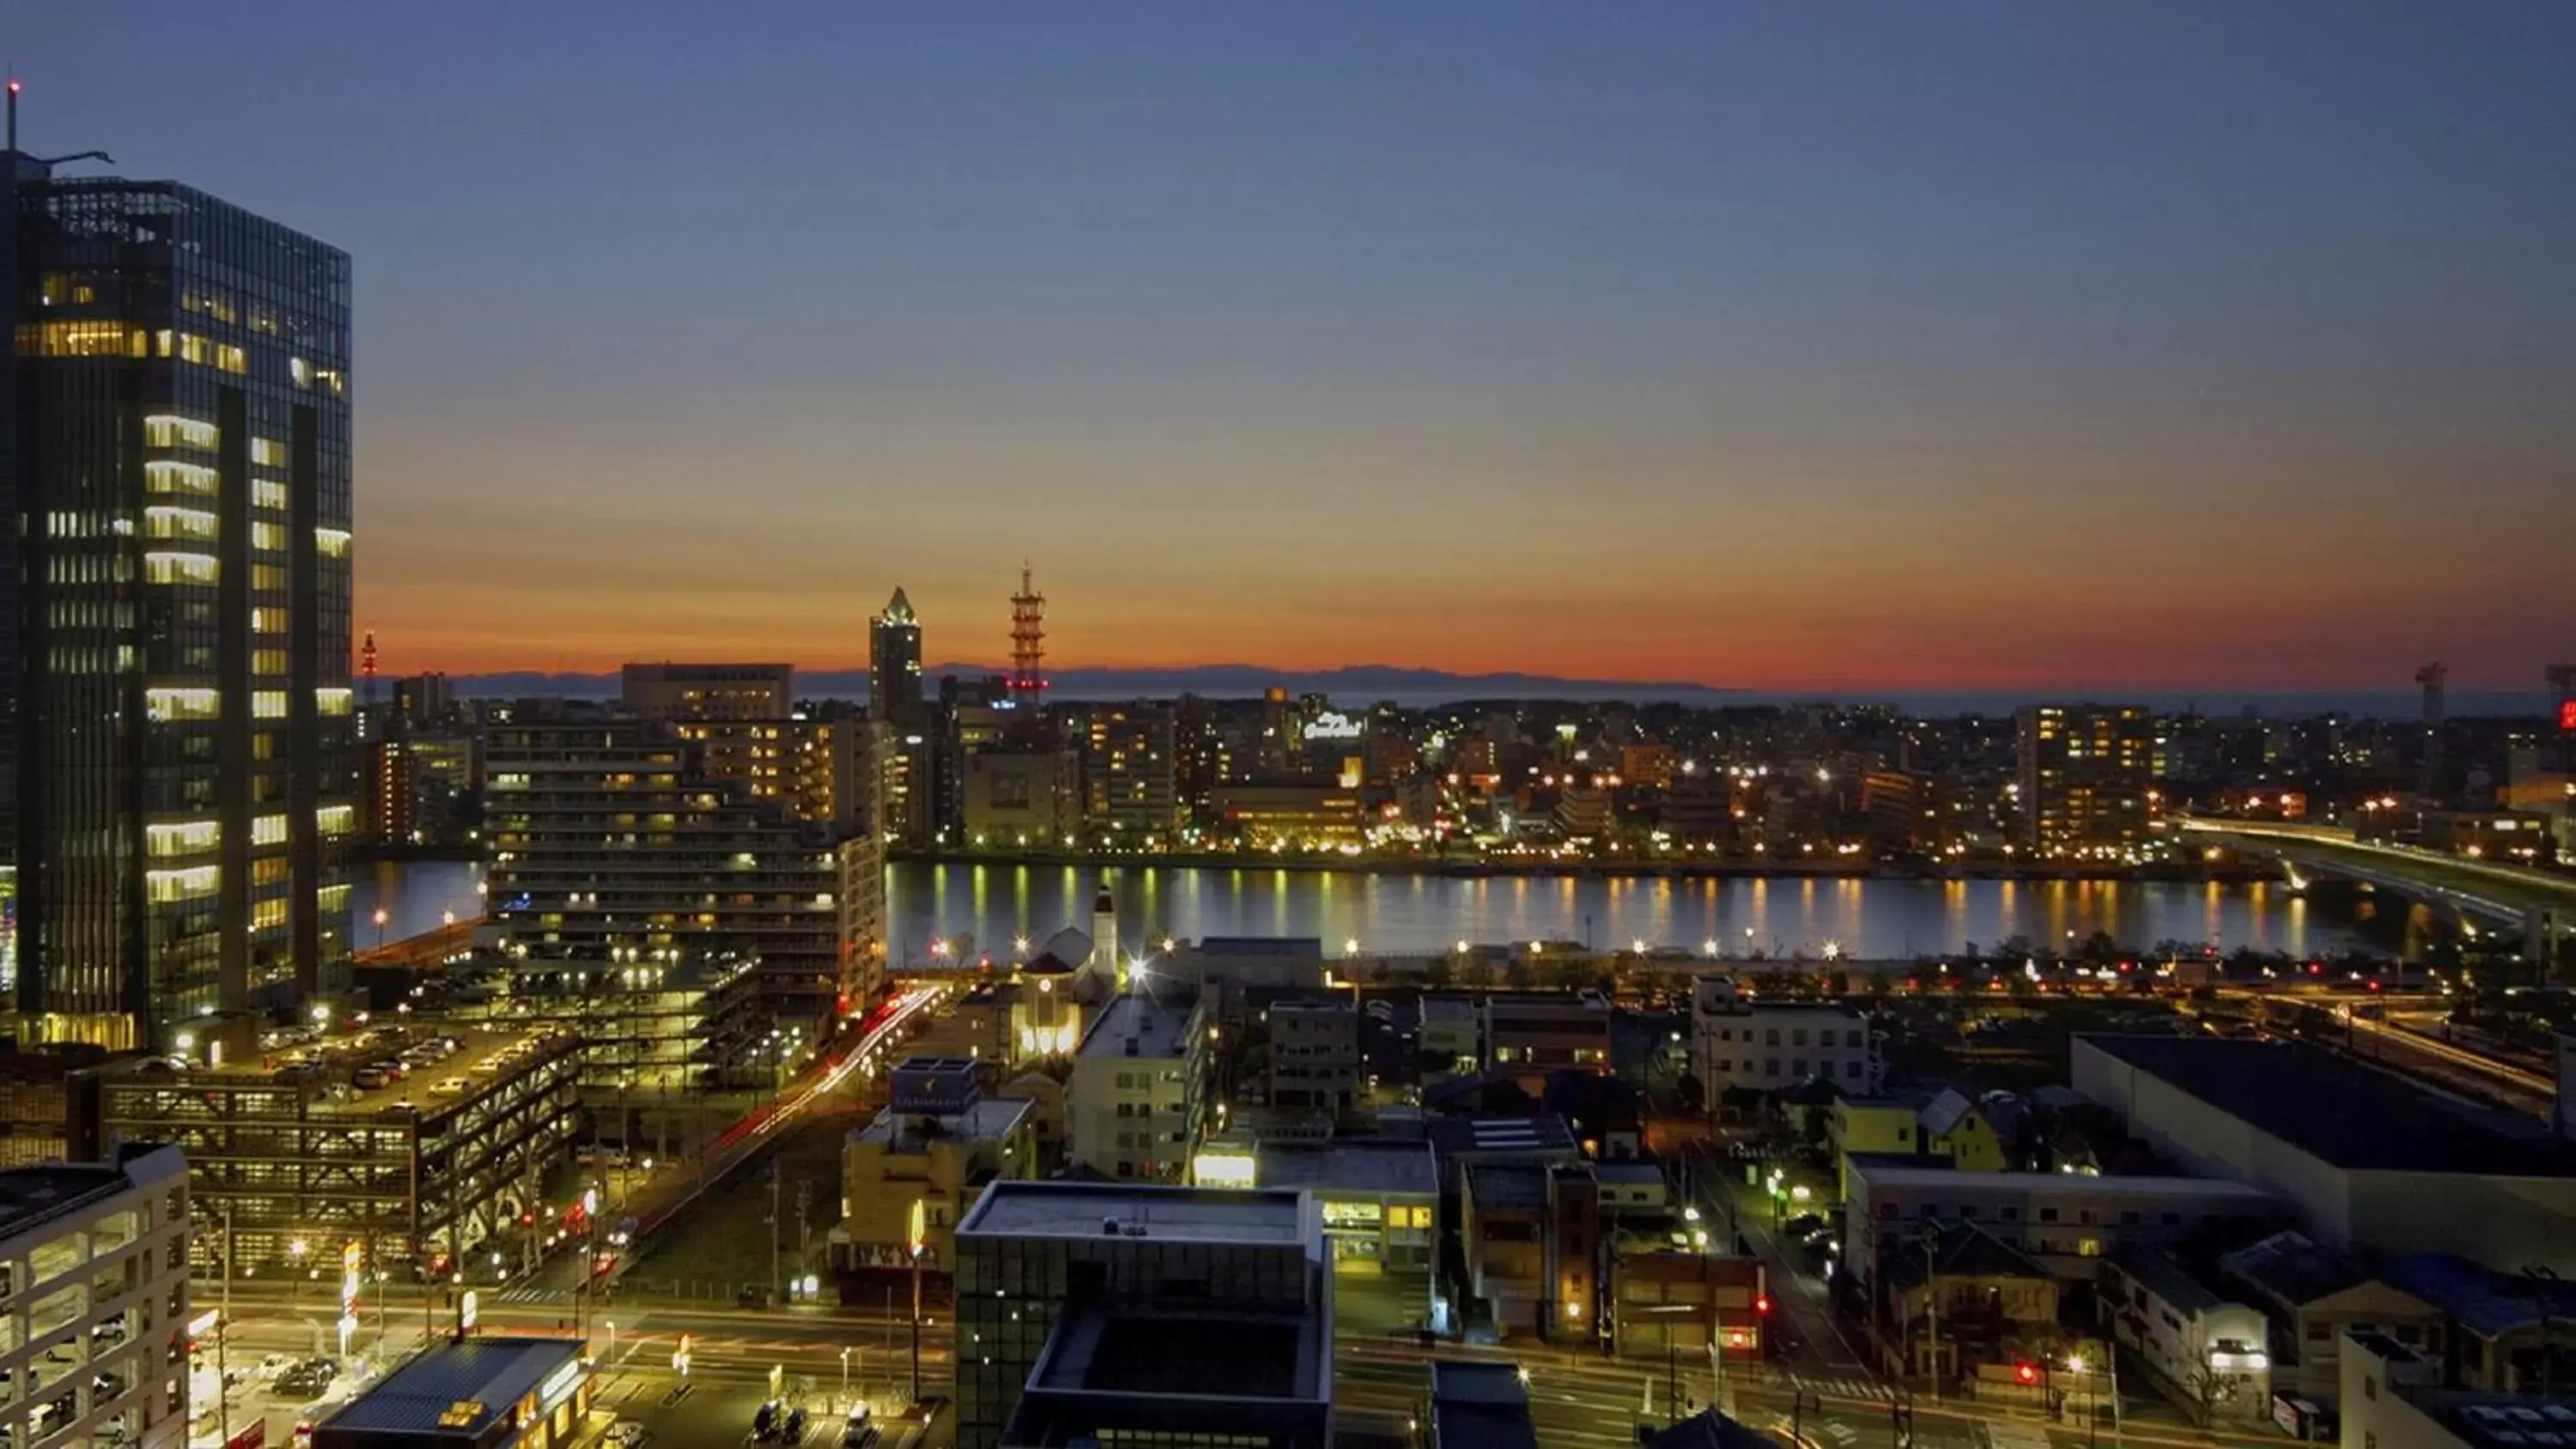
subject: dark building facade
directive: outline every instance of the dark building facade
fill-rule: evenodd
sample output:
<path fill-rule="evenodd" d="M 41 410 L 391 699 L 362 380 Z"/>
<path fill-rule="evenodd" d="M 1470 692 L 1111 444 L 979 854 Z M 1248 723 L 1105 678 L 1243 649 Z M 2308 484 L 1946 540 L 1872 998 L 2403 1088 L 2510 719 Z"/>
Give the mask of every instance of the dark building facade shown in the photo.
<path fill-rule="evenodd" d="M 5 375 L 0 384 L 0 482 L 12 524 L 0 543 L 0 722 L 0 841 L 14 890 L 14 1003 L 29 1037 L 145 1046 L 208 1013 L 277 1006 L 344 989 L 349 945 L 345 844 L 357 818 L 350 656 L 351 486 L 349 258 L 342 251 L 175 182 L 55 177 L 43 162 L 6 152 Z"/>
<path fill-rule="evenodd" d="M 568 952 L 599 960 L 668 963 L 684 948 L 733 950 L 756 957 L 763 1003 L 774 1016 L 823 1022 L 872 995 L 880 958 L 867 933 L 872 881 L 882 881 L 881 857 L 870 837 L 844 838 L 827 826 L 798 820 L 783 801 L 758 799 L 743 781 L 718 778 L 706 768 L 704 749 L 670 722 L 621 719 L 592 722 L 544 721 L 495 725 L 486 734 L 485 829 L 493 852 L 488 879 L 490 918 L 514 945 L 549 954 Z"/>

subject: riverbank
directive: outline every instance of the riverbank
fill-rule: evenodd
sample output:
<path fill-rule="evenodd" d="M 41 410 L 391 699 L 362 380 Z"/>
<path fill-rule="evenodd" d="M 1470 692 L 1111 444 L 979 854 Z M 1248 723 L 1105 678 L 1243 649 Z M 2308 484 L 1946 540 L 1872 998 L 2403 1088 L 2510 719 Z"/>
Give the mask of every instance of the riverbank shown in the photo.
<path fill-rule="evenodd" d="M 1450 878 L 1702 879 L 1715 880 L 1781 879 L 1931 881 L 2138 882 L 2246 884 L 2280 880 L 2280 870 L 2246 862 L 2171 862 L 2110 869 L 2096 863 L 1990 862 L 1953 865 L 1862 864 L 1844 860 L 1719 861 L 1654 859 L 1604 861 L 1451 859 L 1294 854 L 1165 853 L 1151 854 L 892 848 L 889 862 L 925 865 L 1071 869 L 1085 871 L 1131 870 L 1284 871 L 1341 875 Z"/>

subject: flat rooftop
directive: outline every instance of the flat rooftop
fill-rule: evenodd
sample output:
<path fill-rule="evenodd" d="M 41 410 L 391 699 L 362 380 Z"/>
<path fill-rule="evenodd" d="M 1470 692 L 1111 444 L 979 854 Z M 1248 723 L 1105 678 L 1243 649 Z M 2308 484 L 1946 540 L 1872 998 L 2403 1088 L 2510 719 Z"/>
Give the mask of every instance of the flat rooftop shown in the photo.
<path fill-rule="evenodd" d="M 1437 1197 L 1439 1185 L 1436 1157 L 1428 1142 L 1382 1141 L 1360 1139 L 1310 1146 L 1265 1143 L 1256 1148 L 1256 1181 L 1266 1188 L 1323 1192 Z"/>
<path fill-rule="evenodd" d="M 1191 949 L 1205 955 L 1291 957 L 1321 956 L 1323 949 L 1322 939 L 1317 937 L 1269 937 L 1237 936 L 1233 937 L 1207 937 L 1191 943 Z"/>
<path fill-rule="evenodd" d="M 60 1214 L 68 1213 L 90 1202 L 111 1198 L 130 1184 L 128 1177 L 120 1168 L 101 1165 L 47 1165 L 0 1170 L 0 1237 L 14 1236 Z"/>
<path fill-rule="evenodd" d="M 1432 1364 L 1431 1443 L 1438 1449 L 1539 1449 L 1525 1386 L 1519 1381 L 1517 1368 L 1513 1364 L 1436 1360 Z"/>
<path fill-rule="evenodd" d="M 381 1025 L 365 1031 L 223 1064 L 174 1066 L 161 1057 L 137 1057 L 100 1067 L 98 1080 L 110 1086 L 179 1083 L 234 1089 L 305 1084 L 315 1090 L 305 1109 L 311 1116 L 371 1119 L 390 1108 L 411 1108 L 427 1119 L 473 1100 L 542 1060 L 579 1051 L 579 1041 L 569 1032 L 542 1029 L 500 1029 L 431 1020 L 403 1025 Z M 446 1059 L 406 1069 L 403 1077 L 376 1088 L 357 1088 L 352 1076 L 372 1063 L 397 1057 L 407 1048 L 443 1036 L 460 1044 Z"/>
<path fill-rule="evenodd" d="M 1574 1139 L 1564 1120 L 1556 1115 L 1520 1117 L 1438 1118 L 1429 1124 L 1430 1141 L 1444 1156 L 1473 1152 L 1502 1153 L 1560 1154 L 1574 1152 Z"/>
<path fill-rule="evenodd" d="M 2153 1078 L 2308 1154 L 2346 1171 L 2436 1172 L 2515 1177 L 2576 1177 L 2576 1145 L 2554 1137 L 2535 1119 L 2481 1110 L 2304 1043 L 2130 1035 L 2082 1035 L 2076 1042 Z"/>
<path fill-rule="evenodd" d="M 2264 1190 L 2225 1179 L 2176 1176 L 2100 1176 L 2068 1173 L 1955 1170 L 1914 1165 L 1892 1166 L 1883 1163 L 1910 1160 L 1863 1154 L 1849 1159 L 1853 1176 L 1876 1188 L 1899 1190 L 1910 1188 L 1958 1192 L 2021 1192 L 2076 1196 L 2163 1198 L 2199 1200 L 2235 1199 L 2250 1207 L 2275 1202 Z"/>
<path fill-rule="evenodd" d="M 1548 1168 L 1522 1164 L 1479 1163 L 1470 1165 L 1466 1172 L 1467 1194 L 1480 1214 L 1501 1211 L 1544 1211 L 1548 1204 L 1549 1187 Z"/>
<path fill-rule="evenodd" d="M 1038 1387 L 1099 1393 L 1281 1399 L 1318 1396 L 1320 1373 L 1307 1345 L 1319 1336 L 1316 1326 L 1303 1317 L 1213 1310 L 1095 1310 L 1078 1313 L 1060 1332 L 1033 1380 Z"/>
<path fill-rule="evenodd" d="M 1142 1058 L 1172 1059 L 1184 1056 L 1193 1003 L 1186 1001 L 1156 1002 L 1153 998 L 1135 992 L 1112 998 L 1085 1034 L 1078 1052 L 1084 1058 L 1113 1058 L 1131 1055 Z M 1132 1055 L 1126 1049 L 1131 1040 L 1137 1044 Z"/>
<path fill-rule="evenodd" d="M 564 1374 L 561 1393 L 580 1381 L 583 1344 L 570 1338 L 484 1338 L 440 1345 L 409 1361 L 371 1389 L 330 1415 L 316 1430 L 316 1445 L 329 1445 L 336 1431 L 435 1433 L 471 1440 L 480 1436 L 497 1416 L 510 1413 L 521 1399 Z M 451 1411 L 469 1403 L 480 1411 L 453 1424 L 441 1424 Z"/>
<path fill-rule="evenodd" d="M 963 1113 L 902 1112 L 892 1107 L 883 1108 L 867 1126 L 848 1133 L 847 1141 L 887 1142 L 901 1148 L 926 1144 L 932 1137 L 911 1129 L 912 1125 L 926 1118 L 939 1124 L 941 1132 L 950 1140 L 986 1141 L 1007 1135 L 1031 1111 L 1031 1101 L 1021 1098 L 980 1098 Z"/>
<path fill-rule="evenodd" d="M 1002 1180 L 990 1185 L 957 1228 L 958 1236 L 1055 1237 L 1105 1239 L 1104 1224 L 1115 1220 L 1124 1236 L 1129 1228 L 1143 1226 L 1142 1241 L 1171 1240 L 1268 1246 L 1304 1244 L 1320 1252 L 1320 1218 L 1301 1191 L 1260 1189 L 1244 1191 L 1107 1183 Z"/>

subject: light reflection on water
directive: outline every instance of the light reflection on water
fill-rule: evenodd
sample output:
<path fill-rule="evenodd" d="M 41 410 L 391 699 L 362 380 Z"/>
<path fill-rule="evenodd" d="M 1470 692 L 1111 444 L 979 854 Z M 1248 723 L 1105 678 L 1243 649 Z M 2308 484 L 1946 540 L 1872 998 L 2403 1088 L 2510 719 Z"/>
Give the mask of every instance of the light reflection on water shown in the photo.
<path fill-rule="evenodd" d="M 1267 868 L 1118 868 L 1110 872 L 1124 936 L 1131 941 L 1235 934 L 1316 936 L 1335 948 L 1354 938 L 1368 951 L 1437 952 L 1462 939 L 1479 942 L 1572 939 L 1619 947 L 1635 941 L 1694 950 L 1713 940 L 1728 952 L 1819 953 L 1828 941 L 1856 959 L 1896 959 L 1975 944 L 1989 948 L 2018 933 L 2036 943 L 2105 931 L 2136 949 L 2167 939 L 2315 955 L 2359 943 L 2348 922 L 2328 919 L 2281 886 L 2153 882 L 1769 878 L 1717 879 L 1376 875 Z M 900 863 L 889 874 L 894 958 L 922 960 L 930 937 L 969 935 L 988 949 L 1004 948 L 1016 934 L 1042 938 L 1065 925 L 1086 926 L 1099 870 L 1090 867 Z M 362 867 L 353 894 L 353 930 L 361 946 L 373 945 L 372 911 L 385 905 L 389 940 L 435 928 L 445 910 L 474 914 L 479 866 L 434 860 Z"/>

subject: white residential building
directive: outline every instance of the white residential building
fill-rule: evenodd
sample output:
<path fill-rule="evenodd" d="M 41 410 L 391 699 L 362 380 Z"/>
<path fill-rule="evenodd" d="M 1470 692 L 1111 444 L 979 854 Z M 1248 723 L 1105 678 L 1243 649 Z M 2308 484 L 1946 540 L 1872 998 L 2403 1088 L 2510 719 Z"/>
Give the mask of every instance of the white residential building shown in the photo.
<path fill-rule="evenodd" d="M 2062 1279 L 2092 1278 L 2096 1259 L 2129 1240 L 2172 1236 L 2211 1224 L 2275 1224 L 2287 1214 L 2284 1205 L 2262 1190 L 2224 1179 L 2027 1172 L 1982 1172 L 1851 1159 L 1847 1171 L 1844 1270 L 1868 1278 L 1886 1246 L 1912 1243 L 1927 1223 L 1967 1222 L 2046 1265 Z"/>
<path fill-rule="evenodd" d="M 2341 1351 L 2340 1442 L 2342 1449 L 2534 1449 L 2576 1441 L 2576 1402 L 2563 1392 L 2506 1394 L 2441 1388 L 2442 1364 L 2439 1355 L 2413 1350 L 2382 1332 L 2350 1330 Z"/>
<path fill-rule="evenodd" d="M 1158 1001 L 1148 994 L 1132 993 L 1111 999 L 1090 1024 L 1074 1060 L 1065 1100 L 1070 1163 L 1108 1178 L 1170 1183 L 1183 1182 L 1204 1120 L 1206 1065 L 1213 1027 L 1204 1006 L 1195 1000 Z"/>
<path fill-rule="evenodd" d="M 2160 1389 L 2200 1423 L 2269 1419 L 2272 1410 L 2268 1321 L 2262 1311 L 2209 1289 L 2160 1248 L 2132 1242 L 2105 1258 L 2100 1275 L 2100 1304 L 2109 1338 L 2147 1366 Z"/>
<path fill-rule="evenodd" d="M 0 1172 L 0 1400 L 0 1444 L 42 1449 L 58 1445 L 122 1444 L 147 1449 L 179 1449 L 188 1439 L 187 1347 L 189 1246 L 187 1172 L 179 1149 L 163 1147 L 131 1152 L 118 1163 L 27 1167 Z"/>
<path fill-rule="evenodd" d="M 1713 1113 L 1727 1088 L 1780 1091 L 1813 1077 L 1831 1082 L 1848 1097 L 1877 1093 L 1885 1075 L 1879 1035 L 1862 1009 L 1830 1003 L 1760 1001 L 1740 994 L 1731 975 L 1713 974 L 1698 978 L 1694 987 L 1692 1069 L 1706 1092 L 1705 1109 Z"/>

